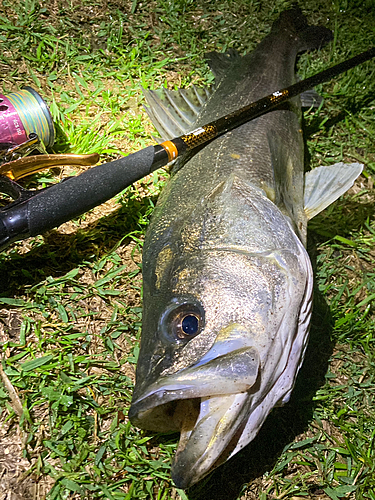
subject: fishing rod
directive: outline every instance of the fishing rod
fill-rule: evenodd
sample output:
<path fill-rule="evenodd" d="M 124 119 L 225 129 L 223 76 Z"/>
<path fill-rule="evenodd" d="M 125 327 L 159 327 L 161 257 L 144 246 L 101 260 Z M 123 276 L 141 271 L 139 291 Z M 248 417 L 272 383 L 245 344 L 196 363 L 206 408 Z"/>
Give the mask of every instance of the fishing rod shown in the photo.
<path fill-rule="evenodd" d="M 181 136 L 154 146 L 149 146 L 137 152 L 120 159 L 96 166 L 75 177 L 70 177 L 44 189 L 32 191 L 23 188 L 16 182 L 17 176 L 0 175 L 0 192 L 7 194 L 15 200 L 0 210 L 0 251 L 6 249 L 11 243 L 40 234 L 76 217 L 113 197 L 131 184 L 188 152 L 241 125 L 270 111 L 286 101 L 362 63 L 375 57 L 375 47 L 358 55 L 288 87 L 274 92 L 247 106 Z M 4 164 L 2 169 L 6 174 L 6 168 Z"/>

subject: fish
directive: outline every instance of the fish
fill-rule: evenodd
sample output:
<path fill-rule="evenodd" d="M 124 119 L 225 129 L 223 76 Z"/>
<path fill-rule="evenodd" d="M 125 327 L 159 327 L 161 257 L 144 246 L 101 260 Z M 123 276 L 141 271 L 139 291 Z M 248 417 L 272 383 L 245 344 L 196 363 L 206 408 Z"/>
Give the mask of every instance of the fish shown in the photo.
<path fill-rule="evenodd" d="M 221 136 L 173 167 L 173 174 L 160 195 L 146 235 L 143 251 L 143 312 L 141 342 L 136 372 L 136 380 L 129 417 L 134 426 L 160 433 L 180 432 L 180 438 L 170 474 L 176 486 L 186 490 L 233 456 L 255 437 L 271 410 L 289 400 L 307 345 L 313 293 L 313 273 L 306 247 L 307 222 L 347 190 L 362 171 L 362 164 L 320 166 L 305 174 L 301 100 L 298 96 L 286 104 Z M 214 88 L 191 87 L 187 89 L 145 91 L 149 114 L 164 141 L 195 129 L 296 81 L 295 67 L 297 54 L 302 51 L 319 48 L 332 39 L 331 31 L 324 27 L 310 26 L 299 7 L 282 12 L 273 24 L 270 32 L 249 54 L 242 56 L 232 50 L 225 53 L 210 52 L 208 60 L 215 77 Z"/>

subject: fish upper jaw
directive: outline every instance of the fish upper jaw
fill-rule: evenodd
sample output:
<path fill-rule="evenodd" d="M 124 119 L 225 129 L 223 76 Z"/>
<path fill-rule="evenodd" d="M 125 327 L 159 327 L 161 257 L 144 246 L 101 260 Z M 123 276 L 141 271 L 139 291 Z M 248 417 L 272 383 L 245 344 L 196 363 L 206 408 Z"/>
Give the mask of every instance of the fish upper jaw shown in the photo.
<path fill-rule="evenodd" d="M 257 349 L 249 347 L 244 347 L 223 355 L 219 356 L 204 363 L 199 362 L 191 367 L 183 369 L 179 372 L 170 376 L 160 378 L 157 382 L 151 385 L 146 393 L 133 403 L 133 408 L 137 406 L 146 411 L 154 406 L 159 401 L 166 403 L 177 398 L 182 399 L 200 398 L 235 393 L 247 392 L 255 383 L 260 362 Z"/>
<path fill-rule="evenodd" d="M 148 416 L 159 404 L 163 405 L 176 400 L 186 399 L 205 398 L 222 395 L 248 392 L 256 382 L 260 365 L 260 356 L 258 350 L 252 344 L 244 328 L 239 325 L 231 324 L 219 333 L 211 349 L 194 364 L 175 373 L 161 377 L 147 388 L 132 404 L 129 415 L 134 424 L 148 429 L 161 431 L 159 427 L 155 428 L 149 421 Z"/>

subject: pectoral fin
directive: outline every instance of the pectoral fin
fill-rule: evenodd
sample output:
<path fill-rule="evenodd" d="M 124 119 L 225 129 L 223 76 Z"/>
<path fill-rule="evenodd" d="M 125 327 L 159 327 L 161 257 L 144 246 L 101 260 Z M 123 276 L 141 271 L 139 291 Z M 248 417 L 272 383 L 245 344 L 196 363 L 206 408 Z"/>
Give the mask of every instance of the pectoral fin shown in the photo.
<path fill-rule="evenodd" d="M 304 204 L 304 209 L 308 219 L 309 220 L 322 211 L 337 199 L 349 189 L 357 178 L 361 173 L 364 165 L 359 163 L 345 164 L 341 162 L 333 165 L 317 167 L 309 172 L 305 175 Z"/>

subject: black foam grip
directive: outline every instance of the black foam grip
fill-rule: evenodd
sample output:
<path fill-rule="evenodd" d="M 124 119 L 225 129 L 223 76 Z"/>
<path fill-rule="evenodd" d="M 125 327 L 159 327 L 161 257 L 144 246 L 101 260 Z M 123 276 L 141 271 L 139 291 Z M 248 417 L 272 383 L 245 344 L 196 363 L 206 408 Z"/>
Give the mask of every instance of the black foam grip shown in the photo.
<path fill-rule="evenodd" d="M 147 175 L 155 168 L 153 164 L 154 156 L 154 146 L 150 146 L 142 150 L 115 161 L 100 165 L 92 168 L 75 177 L 69 178 L 42 191 L 27 201 L 29 236 L 35 236 L 53 228 L 87 211 L 111 198 L 136 181 Z"/>

